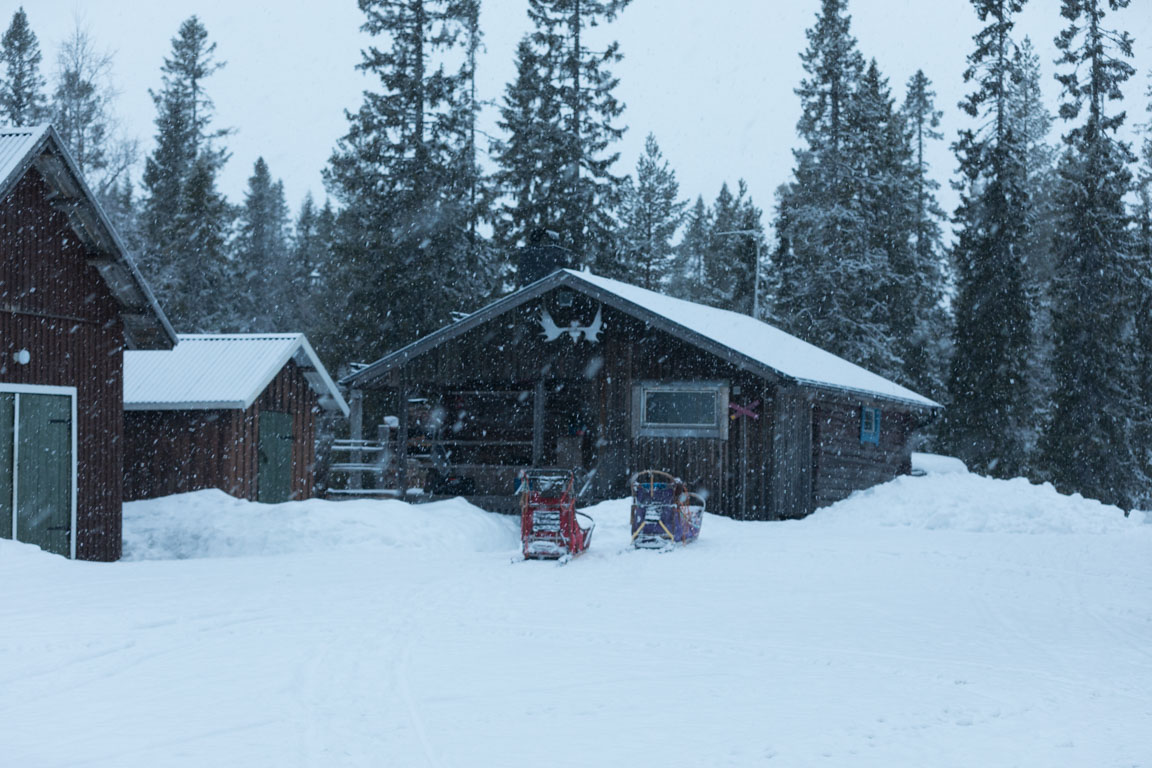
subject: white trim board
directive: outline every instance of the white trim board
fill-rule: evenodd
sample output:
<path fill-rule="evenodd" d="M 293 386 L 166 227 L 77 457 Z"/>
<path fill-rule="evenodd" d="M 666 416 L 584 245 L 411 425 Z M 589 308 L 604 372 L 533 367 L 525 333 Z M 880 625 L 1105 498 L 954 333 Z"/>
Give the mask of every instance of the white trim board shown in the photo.
<path fill-rule="evenodd" d="M 78 442 L 78 395 L 76 386 L 63 386 L 16 384 L 0 382 L 0 393 L 11 393 L 16 395 L 14 407 L 13 434 L 13 462 L 12 539 L 18 542 L 18 509 L 19 495 L 17 470 L 19 457 L 19 395 L 24 394 L 44 394 L 69 397 L 71 408 L 71 456 L 69 558 L 76 559 L 78 514 L 78 458 L 77 454 Z"/>

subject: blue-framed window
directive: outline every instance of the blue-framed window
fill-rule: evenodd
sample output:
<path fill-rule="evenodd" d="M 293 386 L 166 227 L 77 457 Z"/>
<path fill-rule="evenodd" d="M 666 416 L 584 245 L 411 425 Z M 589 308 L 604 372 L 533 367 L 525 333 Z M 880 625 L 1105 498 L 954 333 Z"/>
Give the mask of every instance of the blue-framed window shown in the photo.
<path fill-rule="evenodd" d="M 870 443 L 878 445 L 879 441 L 881 418 L 881 409 L 865 406 L 861 408 L 861 420 L 860 439 L 862 443 Z"/>

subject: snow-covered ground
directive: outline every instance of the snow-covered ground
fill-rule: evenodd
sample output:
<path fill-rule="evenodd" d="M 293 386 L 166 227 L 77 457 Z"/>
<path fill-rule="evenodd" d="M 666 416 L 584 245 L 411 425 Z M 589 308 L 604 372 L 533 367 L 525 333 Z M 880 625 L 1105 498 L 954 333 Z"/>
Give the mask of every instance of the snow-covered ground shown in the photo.
<path fill-rule="evenodd" d="M 589 553 L 567 564 L 518 561 L 518 521 L 485 513 L 459 501 L 410 507 L 398 502 L 358 501 L 258 505 L 207 492 L 126 505 L 126 561 L 114 564 L 75 563 L 3 540 L 0 548 L 0 765 L 21 768 L 57 766 L 750 766 L 1152 766 L 1152 523 L 1024 481 L 1000 482 L 956 472 L 898 479 L 796 523 L 743 523 L 709 515 L 698 543 L 669 553 L 628 550 L 627 501 L 593 507 L 597 527 Z"/>

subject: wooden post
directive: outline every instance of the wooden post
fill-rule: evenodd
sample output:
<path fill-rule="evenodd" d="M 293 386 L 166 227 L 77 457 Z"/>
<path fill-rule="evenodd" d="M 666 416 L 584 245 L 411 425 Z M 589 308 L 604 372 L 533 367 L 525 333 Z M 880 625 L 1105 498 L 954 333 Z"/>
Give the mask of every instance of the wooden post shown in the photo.
<path fill-rule="evenodd" d="M 409 423 L 408 386 L 406 369 L 402 366 L 398 373 L 397 404 L 398 413 L 397 446 L 396 455 L 398 474 L 399 498 L 404 501 L 407 497 L 408 480 L 407 471 L 407 456 Z"/>
<path fill-rule="evenodd" d="M 349 409 L 350 429 L 350 437 L 354 445 L 363 438 L 363 391 L 359 389 L 352 389 L 350 395 Z M 358 469 L 350 473 L 349 484 L 351 489 L 358 490 L 362 489 L 362 474 Z M 359 448 L 353 448 L 350 459 L 353 464 L 359 464 L 363 462 L 362 454 Z"/>
<path fill-rule="evenodd" d="M 541 378 L 536 382 L 533 400 L 533 421 L 532 460 L 533 466 L 538 467 L 542 465 L 543 459 L 544 444 L 545 388 L 544 380 Z"/>

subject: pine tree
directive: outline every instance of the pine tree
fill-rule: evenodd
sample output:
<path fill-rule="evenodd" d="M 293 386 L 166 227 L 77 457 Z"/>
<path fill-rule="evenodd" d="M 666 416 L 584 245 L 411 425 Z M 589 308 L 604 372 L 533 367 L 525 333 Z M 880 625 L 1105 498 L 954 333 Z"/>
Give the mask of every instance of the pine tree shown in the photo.
<path fill-rule="evenodd" d="M 143 181 L 145 193 L 141 214 L 141 229 L 144 246 L 141 264 L 172 322 L 181 331 L 219 330 L 228 324 L 230 301 L 225 248 L 233 210 L 216 188 L 216 177 L 228 154 L 215 143 L 228 132 L 210 129 L 214 106 L 204 90 L 204 80 L 224 65 L 214 60 L 215 43 L 208 44 L 208 33 L 195 15 L 184 22 L 172 42 L 172 57 L 164 59 L 162 91 L 151 94 L 157 109 L 155 150 L 146 160 Z"/>
<path fill-rule="evenodd" d="M 880 330 L 880 338 L 859 346 L 852 356 L 871 370 L 894 379 L 923 387 L 930 383 L 926 361 L 920 358 L 916 335 L 938 287 L 921 271 L 915 247 L 917 202 L 915 194 L 913 156 L 903 116 L 895 108 L 888 84 L 873 59 L 862 77 L 850 111 L 852 129 L 846 144 L 858 187 L 854 195 L 860 243 L 856 252 L 858 261 L 871 273 L 871 279 L 841 289 L 852 299 L 857 318 Z"/>
<path fill-rule="evenodd" d="M 763 237 L 762 213 L 749 196 L 746 181 L 739 179 L 735 196 L 724 183 L 711 210 L 712 224 L 707 255 L 704 261 L 705 286 L 699 301 L 753 316 L 755 307 L 754 294 L 756 279 L 756 260 L 762 249 Z"/>
<path fill-rule="evenodd" d="M 675 174 L 664 157 L 653 134 L 646 137 L 644 152 L 637 163 L 635 183 L 629 179 L 623 194 L 622 216 L 623 228 L 622 232 L 623 252 L 626 258 L 617 271 L 607 273 L 610 277 L 631 278 L 645 288 L 659 290 L 667 283 L 672 265 L 673 251 L 672 240 L 680 225 L 686 203 L 678 199 L 679 187 Z"/>
<path fill-rule="evenodd" d="M 912 282 L 915 286 L 915 317 L 911 328 L 897 333 L 896 342 L 901 345 L 900 356 L 903 362 L 903 380 L 916 391 L 938 400 L 945 399 L 945 368 L 949 355 L 950 320 L 944 308 L 943 294 L 948 283 L 941 224 L 945 216 L 937 201 L 935 193 L 939 186 L 931 176 L 925 153 L 929 143 L 944 138 L 938 129 L 943 112 L 935 108 L 935 94 L 931 89 L 931 81 L 919 69 L 909 80 L 902 110 L 911 154 L 912 192 L 914 201 Z"/>
<path fill-rule="evenodd" d="M 1027 374 L 1031 321 L 1020 247 L 1027 234 L 1029 197 L 1024 173 L 1025 145 L 1013 124 L 1011 105 L 1014 44 L 1011 38 L 1013 15 L 1020 11 L 1025 0 L 972 0 L 978 18 L 987 25 L 974 37 L 975 49 L 969 56 L 965 79 L 976 87 L 960 105 L 981 127 L 962 131 L 954 147 L 960 166 L 961 179 L 955 185 L 962 195 L 954 220 L 959 229 L 953 252 L 957 282 L 955 344 L 949 382 L 951 402 L 943 424 L 947 445 L 974 470 L 1008 478 L 1028 470 L 1027 435 L 1031 420 Z"/>
<path fill-rule="evenodd" d="M 891 187 L 886 152 L 900 148 L 883 146 L 889 141 L 905 144 L 893 115 L 887 88 L 876 67 L 867 68 L 851 34 L 846 0 L 824 0 L 815 25 L 808 30 L 809 47 L 801 56 L 806 75 L 797 91 L 803 111 L 797 128 L 806 145 L 795 152 L 794 180 L 778 192 L 776 225 L 777 241 L 774 257 L 774 319 L 788 331 L 853 361 L 891 375 L 897 366 L 891 339 L 891 317 L 885 299 L 890 280 L 886 243 L 878 236 L 891 222 L 885 222 L 903 199 L 885 201 L 883 189 Z M 898 241 L 890 246 L 903 249 L 907 244 Z"/>
<path fill-rule="evenodd" d="M 625 130 L 614 123 L 625 109 L 613 93 L 618 83 L 609 68 L 623 59 L 616 41 L 597 51 L 588 46 L 588 30 L 612 21 L 632 0 L 529 0 L 528 14 L 535 27 L 531 37 L 536 57 L 543 62 L 548 81 L 540 90 L 542 97 L 554 103 L 544 104 L 539 114 L 556 125 L 552 133 L 558 141 L 552 148 L 558 171 L 552 182 L 559 207 L 553 228 L 560 234 L 560 244 L 571 249 L 581 264 L 610 267 L 615 258 L 617 221 L 613 218 L 622 180 L 610 171 L 619 154 L 608 151 Z"/>
<path fill-rule="evenodd" d="M 692 207 L 687 213 L 684 234 L 675 250 L 675 260 L 669 285 L 669 292 L 674 296 L 696 302 L 704 301 L 706 290 L 705 265 L 709 255 L 713 230 L 711 214 L 702 197 L 698 196 Z"/>
<path fill-rule="evenodd" d="M 232 269 L 243 291 L 234 300 L 245 328 L 253 332 L 270 332 L 295 329 L 300 319 L 293 310 L 300 295 L 297 290 L 301 281 L 295 273 L 296 262 L 288 257 L 288 236 L 289 212 L 285 201 L 282 182 L 273 180 L 266 162 L 261 156 L 255 163 L 238 217 L 238 227 Z"/>
<path fill-rule="evenodd" d="M 1010 84 L 1010 113 L 1015 132 L 1023 146 L 1023 183 L 1029 193 L 1029 203 L 1026 210 L 1027 224 L 1018 252 L 1025 267 L 1025 282 L 1032 318 L 1028 379 L 1033 417 L 1026 431 L 1026 452 L 1034 456 L 1039 433 L 1048 419 L 1054 382 L 1052 368 L 1054 330 L 1052 326 L 1052 288 L 1056 267 L 1052 246 L 1054 235 L 1053 198 L 1057 179 L 1055 169 L 1056 151 L 1047 140 L 1052 121 L 1041 91 L 1041 72 L 1039 59 L 1029 38 L 1025 37 L 1016 52 L 1013 63 L 1014 77 Z"/>
<path fill-rule="evenodd" d="M 478 44 L 478 3 L 455 0 L 359 0 L 365 20 L 361 30 L 387 41 L 390 47 L 365 49 L 359 69 L 378 78 L 379 90 L 366 92 L 360 110 L 348 114 L 349 130 L 336 147 L 324 178 L 342 206 L 336 253 L 346 303 L 336 356 L 345 361 L 358 354 L 373 357 L 449 323 L 453 311 L 469 309 L 493 289 L 485 283 L 485 272 L 474 265 L 477 254 L 472 243 L 477 168 L 473 154 L 476 102 L 471 98 L 472 46 Z"/>
<path fill-rule="evenodd" d="M 560 121 L 560 102 L 555 90 L 551 59 L 536 52 L 530 37 L 526 37 L 518 45 L 516 58 L 517 74 L 515 81 L 506 86 L 499 125 L 508 138 L 494 143 L 493 155 L 498 167 L 494 179 L 504 199 L 497 214 L 496 240 L 506 250 L 526 245 L 529 234 L 537 229 L 557 229 L 563 216 L 561 198 L 562 155 L 555 150 L 562 143 L 564 130 Z"/>
<path fill-rule="evenodd" d="M 1117 11 L 1128 6 L 1128 0 L 1063 0 L 1061 12 L 1069 24 L 1055 40 L 1065 69 L 1057 78 L 1064 89 L 1059 115 L 1066 121 L 1082 120 L 1064 135 L 1066 150 L 1060 161 L 1057 199 L 1055 340 L 1053 414 L 1041 444 L 1045 465 L 1059 491 L 1073 491 L 1130 509 L 1147 491 L 1143 447 L 1136 445 L 1138 421 L 1145 417 L 1140 398 L 1132 307 L 1141 270 L 1135 259 L 1124 199 L 1133 181 L 1128 166 L 1134 159 L 1129 146 L 1115 137 L 1125 118 L 1124 111 L 1108 112 L 1108 102 L 1122 99 L 1121 84 L 1131 76 L 1132 39 L 1128 34 L 1103 27 L 1107 10 Z"/>
<path fill-rule="evenodd" d="M 97 50 L 87 31 L 78 25 L 61 45 L 57 59 L 58 71 L 52 106 L 52 122 L 84 177 L 102 203 L 113 204 L 109 198 L 137 161 L 137 142 L 119 137 L 112 105 L 117 94 L 111 84 L 112 55 Z"/>
<path fill-rule="evenodd" d="M 37 38 L 30 26 L 24 8 L 20 6 L 13 16 L 9 28 L 0 40 L 0 58 L 5 66 L 5 76 L 0 83 L 0 117 L 13 126 L 29 126 L 39 124 L 48 118 L 49 112 L 44 92 L 45 80 L 39 70 L 42 57 Z"/>
<path fill-rule="evenodd" d="M 1146 95 L 1148 100 L 1146 111 L 1150 118 L 1143 126 L 1143 138 L 1140 149 L 1140 164 L 1136 188 L 1136 200 L 1132 210 L 1135 265 L 1139 278 L 1135 286 L 1137 298 L 1134 305 L 1135 339 L 1135 360 L 1137 368 L 1137 384 L 1140 394 L 1140 414 L 1134 429 L 1136 445 L 1143 448 L 1138 454 L 1145 476 L 1152 477 L 1152 74 Z M 1145 488 L 1140 500 L 1143 509 L 1152 499 L 1152 490 Z"/>

